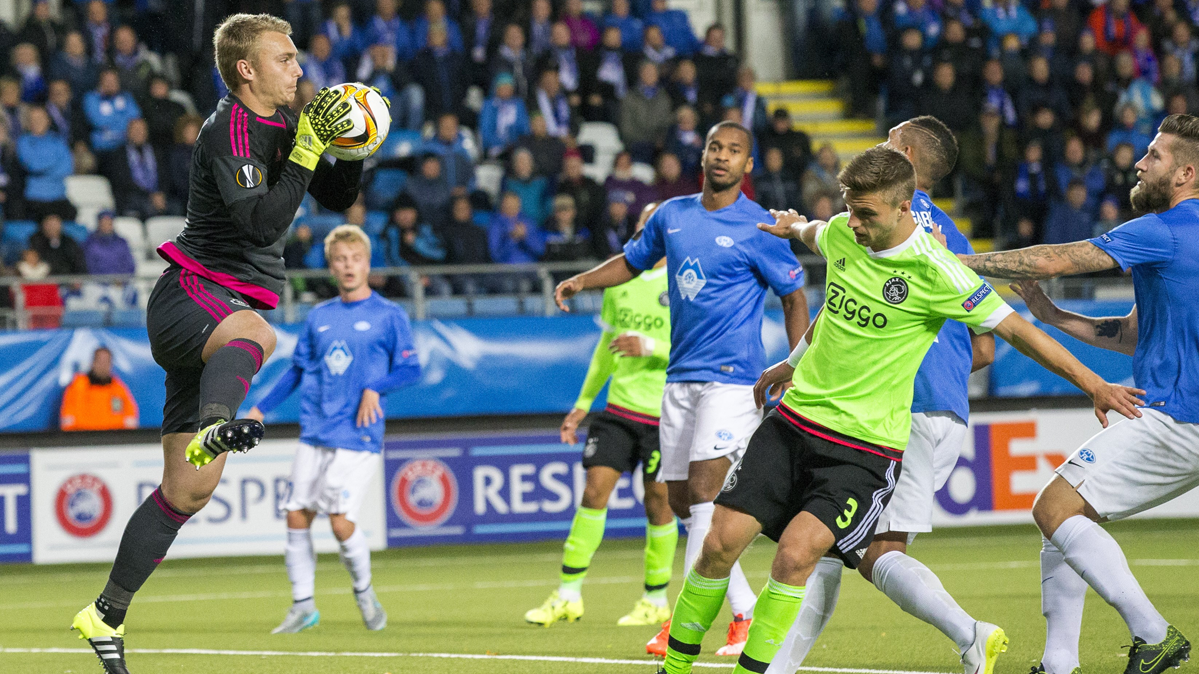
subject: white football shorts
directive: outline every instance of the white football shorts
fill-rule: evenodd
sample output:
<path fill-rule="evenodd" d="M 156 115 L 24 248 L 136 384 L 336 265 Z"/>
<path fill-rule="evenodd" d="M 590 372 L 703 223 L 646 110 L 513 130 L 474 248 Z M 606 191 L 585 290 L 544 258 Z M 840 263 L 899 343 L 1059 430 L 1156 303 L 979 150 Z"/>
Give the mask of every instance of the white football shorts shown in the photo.
<path fill-rule="evenodd" d="M 665 386 L 660 424 L 661 468 L 657 478 L 659 482 L 688 480 L 690 462 L 726 457 L 735 465 L 743 454 L 751 436 L 762 420 L 762 412 L 755 405 L 752 385 L 741 385 L 712 382 L 668 382 Z"/>
<path fill-rule="evenodd" d="M 304 443 L 299 443 L 292 467 L 290 496 L 283 508 L 287 511 L 305 510 L 327 514 L 342 514 L 352 522 L 356 522 L 356 516 L 374 475 L 382 464 L 381 453 L 312 446 Z"/>
<path fill-rule="evenodd" d="M 878 520 L 875 533 L 907 532 L 909 546 L 918 532 L 931 532 L 935 493 L 946 483 L 956 464 L 968 431 L 967 424 L 952 412 L 912 413 L 912 423 L 908 446 L 904 451 L 900 474 L 890 501 Z"/>

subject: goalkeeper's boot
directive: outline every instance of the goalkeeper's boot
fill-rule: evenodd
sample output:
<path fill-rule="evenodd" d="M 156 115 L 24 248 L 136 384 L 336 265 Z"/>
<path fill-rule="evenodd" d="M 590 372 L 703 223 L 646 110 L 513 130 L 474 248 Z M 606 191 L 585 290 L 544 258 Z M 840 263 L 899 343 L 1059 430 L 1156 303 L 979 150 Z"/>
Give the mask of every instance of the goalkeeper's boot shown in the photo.
<path fill-rule="evenodd" d="M 556 589 L 540 607 L 527 611 L 524 617 L 527 622 L 547 627 L 561 620 L 568 622 L 575 622 L 582 617 L 584 610 L 582 599 L 570 601 L 560 598 L 559 593 Z"/>
<path fill-rule="evenodd" d="M 387 614 L 380 603 L 372 586 L 361 592 L 355 592 L 355 598 L 366 628 L 371 631 L 378 631 L 384 629 L 387 623 Z"/>
<path fill-rule="evenodd" d="M 1160 643 L 1150 644 L 1135 636 L 1129 654 L 1129 660 L 1124 674 L 1160 674 L 1170 668 L 1176 668 L 1189 659 L 1191 644 L 1174 626 L 1170 625 L 1165 638 Z"/>
<path fill-rule="evenodd" d="M 199 468 L 209 463 L 222 453 L 229 452 L 244 452 L 256 447 L 265 435 L 265 428 L 259 421 L 251 419 L 239 419 L 231 421 L 215 423 L 199 431 L 189 443 L 185 451 L 186 460 Z"/>
<path fill-rule="evenodd" d="M 123 624 L 114 629 L 103 621 L 97 611 L 94 602 L 78 613 L 72 622 L 71 629 L 80 631 L 79 638 L 87 640 L 99 659 L 106 674 L 129 674 L 124 657 L 124 638 L 125 628 Z"/>
<path fill-rule="evenodd" d="M 647 654 L 665 658 L 668 645 L 671 620 L 668 618 L 662 625 L 659 633 L 646 644 L 646 650 Z"/>
<path fill-rule="evenodd" d="M 671 612 L 668 606 L 659 606 L 642 596 L 630 613 L 620 618 L 617 624 L 621 626 L 642 626 L 660 624 L 671 617 Z"/>
<path fill-rule="evenodd" d="M 743 651 L 747 641 L 748 633 L 750 627 L 752 623 L 752 619 L 746 619 L 739 614 L 734 616 L 734 621 L 729 624 L 729 629 L 727 634 L 726 645 L 718 649 L 715 654 L 718 656 L 740 656 Z"/>
<path fill-rule="evenodd" d="M 961 655 L 961 661 L 964 667 L 964 674 L 992 674 L 999 654 L 1006 652 L 1008 648 L 1009 640 L 1004 631 L 999 627 L 993 624 L 977 621 L 975 625 L 975 641 Z"/>
<path fill-rule="evenodd" d="M 318 626 L 320 621 L 320 612 L 309 601 L 307 607 L 300 604 L 293 604 L 288 613 L 281 624 L 272 630 L 271 634 L 289 634 L 296 633 Z"/>

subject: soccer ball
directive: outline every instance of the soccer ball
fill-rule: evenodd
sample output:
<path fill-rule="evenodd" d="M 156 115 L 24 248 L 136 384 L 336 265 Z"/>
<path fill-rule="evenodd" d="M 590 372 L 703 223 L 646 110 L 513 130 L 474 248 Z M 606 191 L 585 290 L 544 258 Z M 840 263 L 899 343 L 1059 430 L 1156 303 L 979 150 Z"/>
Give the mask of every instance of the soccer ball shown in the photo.
<path fill-rule="evenodd" d="M 335 85 L 330 89 L 341 90 L 352 106 L 349 115 L 353 123 L 352 128 L 331 142 L 325 152 L 340 160 L 363 160 L 379 148 L 388 135 L 391 121 L 389 109 L 380 94 L 364 84 L 355 82 Z"/>

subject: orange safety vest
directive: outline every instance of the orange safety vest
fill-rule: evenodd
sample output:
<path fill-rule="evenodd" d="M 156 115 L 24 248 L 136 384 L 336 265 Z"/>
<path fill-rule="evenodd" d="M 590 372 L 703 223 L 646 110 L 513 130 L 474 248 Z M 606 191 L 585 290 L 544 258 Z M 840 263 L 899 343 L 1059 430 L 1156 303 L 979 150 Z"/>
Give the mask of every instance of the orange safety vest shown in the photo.
<path fill-rule="evenodd" d="M 93 385 L 86 373 L 78 373 L 64 392 L 60 415 L 60 428 L 65 431 L 134 429 L 139 427 L 138 407 L 127 386 L 116 375 L 108 385 Z"/>

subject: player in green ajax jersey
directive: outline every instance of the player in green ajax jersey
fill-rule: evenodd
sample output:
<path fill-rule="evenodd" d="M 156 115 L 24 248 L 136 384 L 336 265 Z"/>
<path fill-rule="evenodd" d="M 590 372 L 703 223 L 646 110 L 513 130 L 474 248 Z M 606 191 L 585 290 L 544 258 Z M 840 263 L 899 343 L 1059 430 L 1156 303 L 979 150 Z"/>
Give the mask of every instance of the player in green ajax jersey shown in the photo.
<path fill-rule="evenodd" d="M 525 613 L 526 622 L 549 626 L 560 620 L 572 622 L 583 615 L 581 587 L 592 558 L 604 535 L 608 500 L 622 474 L 641 464 L 647 520 L 646 535 L 644 593 L 631 612 L 617 621 L 620 626 L 657 625 L 671 617 L 666 595 L 678 539 L 678 529 L 667 499 L 666 485 L 656 480 L 660 465 L 659 422 L 671 343 L 667 272 L 664 260 L 625 284 L 605 289 L 600 318 L 604 326 L 579 397 L 561 427 L 562 442 L 574 444 L 578 441 L 576 430 L 604 384 L 610 380 L 606 407 L 591 423 L 583 455 L 587 483 L 564 547 L 559 588 L 540 606 Z M 645 208 L 638 229 L 652 213 L 656 205 Z"/>
<path fill-rule="evenodd" d="M 910 213 L 916 173 L 905 155 L 879 146 L 859 155 L 838 175 L 850 212 L 831 221 L 809 223 L 794 213 L 775 212 L 776 224 L 758 226 L 774 235 L 797 238 L 829 261 L 824 312 L 815 325 L 812 344 L 796 369 L 784 361 L 763 374 L 771 389 L 791 379 L 793 388 L 755 431 L 740 465 L 730 474 L 719 497 L 701 557 L 687 578 L 675 608 L 664 671 L 670 674 L 690 672 L 702 639 L 721 606 L 732 564 L 760 532 L 779 543 L 768 583 L 757 601 L 754 621 L 734 674 L 765 672 L 799 611 L 808 577 L 822 556 L 833 555 L 855 569 L 873 538 L 876 519 L 891 498 L 908 438 L 914 378 L 927 350 L 946 319 L 956 319 L 978 330 L 989 330 L 1089 394 L 1103 423 L 1108 409 L 1134 416 L 1135 390 L 1104 382 L 1061 346 L 1010 309 L 985 282 L 980 281 L 917 224 Z"/>

